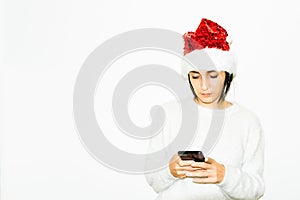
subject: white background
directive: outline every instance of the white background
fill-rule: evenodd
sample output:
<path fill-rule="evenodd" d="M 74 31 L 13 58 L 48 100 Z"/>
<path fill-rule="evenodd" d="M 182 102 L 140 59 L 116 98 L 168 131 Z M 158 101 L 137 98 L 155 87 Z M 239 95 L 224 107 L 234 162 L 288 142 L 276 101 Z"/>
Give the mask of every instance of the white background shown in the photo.
<path fill-rule="evenodd" d="M 238 74 L 234 83 L 235 100 L 255 112 L 260 118 L 264 127 L 266 140 L 266 154 L 265 173 L 266 187 L 265 200 L 284 199 L 299 199 L 298 184 L 300 163 L 298 154 L 299 150 L 298 108 L 299 92 L 297 88 L 299 77 L 300 10 L 297 1 L 194 1 L 154 0 L 149 1 L 133 0 L 120 1 L 112 0 L 101 1 L 57 0 L 50 1 L 28 0 L 1 0 L 1 69 L 0 73 L 1 97 L 1 199 L 8 200 L 28 199 L 33 200 L 74 199 L 154 199 L 155 194 L 147 184 L 143 176 L 136 176 L 119 173 L 105 167 L 92 158 L 82 145 L 75 129 L 72 110 L 72 96 L 76 77 L 84 60 L 98 45 L 113 36 L 132 29 L 149 27 L 169 29 L 182 33 L 195 30 L 203 17 L 211 19 L 226 27 L 232 34 L 237 45 L 239 60 Z"/>

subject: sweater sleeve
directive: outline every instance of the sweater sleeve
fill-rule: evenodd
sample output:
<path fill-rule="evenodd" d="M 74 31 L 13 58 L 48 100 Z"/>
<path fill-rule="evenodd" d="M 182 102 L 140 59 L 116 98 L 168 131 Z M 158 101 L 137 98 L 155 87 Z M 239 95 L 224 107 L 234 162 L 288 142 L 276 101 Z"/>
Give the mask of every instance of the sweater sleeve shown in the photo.
<path fill-rule="evenodd" d="M 252 200 L 261 198 L 263 195 L 265 190 L 263 177 L 264 165 L 264 137 L 262 129 L 260 124 L 254 128 L 249 128 L 247 139 L 243 162 L 241 167 L 235 167 L 228 164 L 224 164 L 225 168 L 225 175 L 223 181 L 217 185 L 221 188 L 226 196 L 230 199 L 235 199 Z"/>
<path fill-rule="evenodd" d="M 158 171 L 147 174 L 145 176 L 148 183 L 153 189 L 156 193 L 159 193 L 165 190 L 171 186 L 177 179 L 171 174 L 168 167 L 166 167 Z"/>
<path fill-rule="evenodd" d="M 169 165 L 165 166 L 159 170 L 155 170 L 155 171 L 150 170 L 150 172 L 146 173 L 145 176 L 146 180 L 151 187 L 153 188 L 156 193 L 159 193 L 165 190 L 173 184 L 178 178 L 175 178 L 171 173 L 168 166 Z M 168 142 L 170 134 L 170 126 L 169 121 L 166 120 L 164 125 L 159 134 L 158 134 L 150 139 L 147 153 L 149 153 L 157 151 L 163 149 Z M 147 171 L 149 170 L 149 166 L 158 166 L 161 164 L 156 162 L 162 162 L 159 160 L 154 158 L 150 159 L 149 155 L 147 158 L 146 156 L 146 167 Z M 164 120 L 156 113 L 154 113 L 154 117 L 158 118 L 157 122 L 158 121 Z M 168 161 L 171 159 L 166 156 L 165 156 L 164 160 Z M 158 124 L 153 124 L 153 129 L 157 128 Z"/>

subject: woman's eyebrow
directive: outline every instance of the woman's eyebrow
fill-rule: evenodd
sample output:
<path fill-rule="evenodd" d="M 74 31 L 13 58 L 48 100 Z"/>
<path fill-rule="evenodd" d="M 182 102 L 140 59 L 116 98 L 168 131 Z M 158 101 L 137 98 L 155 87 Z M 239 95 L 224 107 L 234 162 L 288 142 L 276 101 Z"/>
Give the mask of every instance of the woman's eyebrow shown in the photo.
<path fill-rule="evenodd" d="M 215 70 L 211 70 L 206 72 L 209 72 L 207 73 L 218 72 Z"/>
<path fill-rule="evenodd" d="M 198 74 L 201 74 L 197 71 L 190 71 L 190 72 Z"/>

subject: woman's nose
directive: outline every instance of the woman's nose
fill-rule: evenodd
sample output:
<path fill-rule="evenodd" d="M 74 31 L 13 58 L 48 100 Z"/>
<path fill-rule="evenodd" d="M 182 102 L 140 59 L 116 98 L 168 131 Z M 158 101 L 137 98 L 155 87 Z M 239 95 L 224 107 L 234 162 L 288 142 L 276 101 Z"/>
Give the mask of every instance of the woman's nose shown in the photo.
<path fill-rule="evenodd" d="M 208 80 L 204 79 L 202 81 L 201 87 L 203 91 L 204 89 L 204 91 L 208 89 L 208 84 L 209 86 Z"/>

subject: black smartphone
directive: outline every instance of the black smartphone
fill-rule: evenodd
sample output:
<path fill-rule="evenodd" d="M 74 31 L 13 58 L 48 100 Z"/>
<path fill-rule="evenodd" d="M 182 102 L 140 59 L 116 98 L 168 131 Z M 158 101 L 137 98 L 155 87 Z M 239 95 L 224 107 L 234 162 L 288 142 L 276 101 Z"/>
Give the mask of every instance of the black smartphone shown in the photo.
<path fill-rule="evenodd" d="M 205 162 L 205 158 L 202 152 L 203 151 L 178 151 L 178 154 L 182 160 L 194 160 L 196 162 Z"/>

